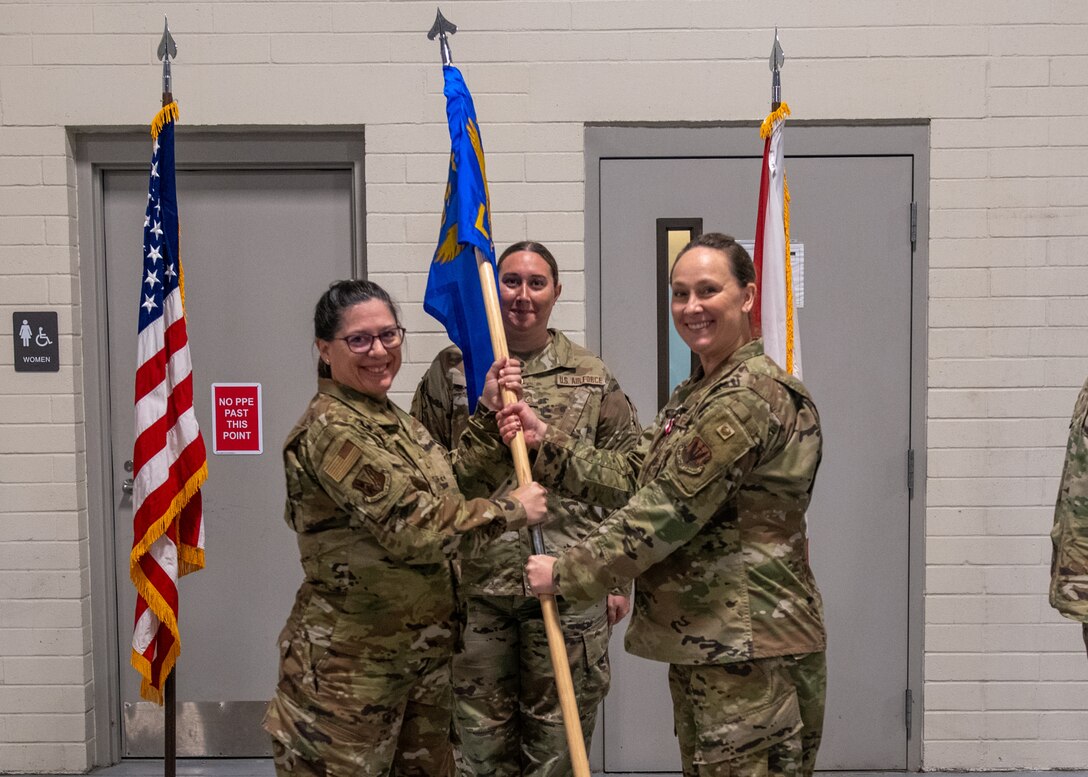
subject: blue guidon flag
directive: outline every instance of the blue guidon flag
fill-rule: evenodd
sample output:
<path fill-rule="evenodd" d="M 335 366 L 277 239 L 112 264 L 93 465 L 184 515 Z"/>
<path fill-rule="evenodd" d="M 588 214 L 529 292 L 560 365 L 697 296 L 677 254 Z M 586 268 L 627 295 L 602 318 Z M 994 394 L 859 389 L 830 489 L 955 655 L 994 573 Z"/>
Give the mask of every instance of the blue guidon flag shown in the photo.
<path fill-rule="evenodd" d="M 452 66 L 444 66 L 444 89 L 451 142 L 450 164 L 438 245 L 431 264 L 424 300 L 424 309 L 444 325 L 449 337 L 463 353 L 470 414 L 473 410 L 482 391 L 487 371 L 494 360 L 476 257 L 476 249 L 495 267 L 495 254 L 492 234 L 490 205 L 485 170 L 484 154 L 472 98 L 459 70 Z"/>

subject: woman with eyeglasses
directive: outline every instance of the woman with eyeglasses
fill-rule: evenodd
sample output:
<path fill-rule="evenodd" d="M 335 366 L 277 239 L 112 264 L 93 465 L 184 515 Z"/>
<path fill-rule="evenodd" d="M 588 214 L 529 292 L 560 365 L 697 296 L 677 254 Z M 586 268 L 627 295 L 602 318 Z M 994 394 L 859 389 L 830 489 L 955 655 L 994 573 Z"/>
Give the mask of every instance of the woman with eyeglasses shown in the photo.
<path fill-rule="evenodd" d="M 451 725 L 452 701 L 450 661 L 461 635 L 462 616 L 451 563 L 458 550 L 543 519 L 546 507 L 544 488 L 531 482 L 503 498 L 466 500 L 458 489 L 454 466 L 422 426 L 390 401 L 387 394 L 401 365 L 404 331 L 391 298 L 381 287 L 367 280 L 335 281 L 314 308 L 314 331 L 319 360 L 318 391 L 283 446 L 287 491 L 286 521 L 297 534 L 305 578 L 280 639 L 280 679 L 263 724 L 272 737 L 275 768 L 280 775 L 447 775 L 452 773 Z M 481 401 L 498 408 L 499 384 L 507 385 L 518 368 L 494 365 Z"/>
<path fill-rule="evenodd" d="M 811 775 L 821 737 L 826 681 L 823 606 L 808 560 L 805 515 L 823 448 L 818 412 L 806 388 L 764 354 L 761 340 L 753 337 L 748 318 L 756 297 L 755 270 L 747 251 L 729 236 L 708 232 L 683 248 L 671 272 L 671 310 L 675 329 L 699 359 L 699 366 L 674 392 L 636 448 L 627 454 L 604 450 L 541 421 L 524 402 L 499 411 L 500 432 L 507 438 L 523 427 L 528 447 L 537 449 L 533 474 L 558 492 L 590 500 L 615 511 L 590 535 L 556 557 L 531 555 L 526 572 L 533 592 L 590 602 L 612 588 L 635 581 L 634 610 L 624 643 L 629 653 L 669 664 L 669 682 L 685 777 L 752 775 L 791 777 Z"/>

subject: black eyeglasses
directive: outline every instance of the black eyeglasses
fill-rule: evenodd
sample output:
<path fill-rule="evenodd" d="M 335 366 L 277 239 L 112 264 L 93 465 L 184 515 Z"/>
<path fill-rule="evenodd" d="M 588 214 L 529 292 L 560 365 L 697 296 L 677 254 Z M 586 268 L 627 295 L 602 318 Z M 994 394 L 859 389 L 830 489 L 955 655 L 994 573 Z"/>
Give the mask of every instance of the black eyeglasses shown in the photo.
<path fill-rule="evenodd" d="M 375 340 L 380 340 L 384 348 L 391 349 L 399 347 L 402 343 L 406 330 L 399 326 L 392 329 L 386 330 L 377 334 L 357 333 L 345 337 L 333 338 L 345 341 L 349 349 L 355 353 L 368 353 L 372 348 Z"/>

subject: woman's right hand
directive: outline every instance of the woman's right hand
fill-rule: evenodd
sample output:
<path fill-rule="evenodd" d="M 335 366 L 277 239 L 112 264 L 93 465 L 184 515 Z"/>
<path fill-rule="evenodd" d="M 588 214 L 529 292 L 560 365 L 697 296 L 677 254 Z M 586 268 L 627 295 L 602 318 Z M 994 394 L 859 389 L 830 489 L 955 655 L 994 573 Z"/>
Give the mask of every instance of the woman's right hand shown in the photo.
<path fill-rule="evenodd" d="M 509 444 L 519 431 L 523 431 L 528 449 L 537 449 L 544 440 L 548 427 L 523 400 L 498 410 L 497 417 L 497 424 L 504 443 Z"/>
<path fill-rule="evenodd" d="M 493 411 L 497 410 L 503 406 L 502 390 L 511 391 L 517 399 L 521 398 L 523 391 L 520 360 L 511 357 L 494 361 L 487 374 L 480 401 L 486 408 Z"/>
<path fill-rule="evenodd" d="M 546 498 L 547 490 L 541 485 L 535 481 L 531 481 L 510 492 L 512 496 L 519 500 L 525 509 L 529 527 L 544 521 L 547 516 L 547 505 Z"/>

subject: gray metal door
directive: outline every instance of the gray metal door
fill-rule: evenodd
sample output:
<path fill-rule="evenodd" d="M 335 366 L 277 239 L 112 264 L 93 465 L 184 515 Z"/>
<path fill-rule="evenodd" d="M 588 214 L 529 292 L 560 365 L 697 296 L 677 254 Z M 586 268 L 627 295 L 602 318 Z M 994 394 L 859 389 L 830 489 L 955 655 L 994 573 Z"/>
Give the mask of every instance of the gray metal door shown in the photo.
<path fill-rule="evenodd" d="M 790 157 L 787 144 L 787 173 L 791 195 L 791 239 L 805 247 L 804 308 L 799 312 L 805 381 L 820 409 L 826 448 L 809 517 L 813 566 L 825 600 L 829 640 L 829 684 L 825 736 L 818 765 L 822 769 L 905 769 L 908 742 L 903 698 L 908 687 L 908 608 L 909 506 L 907 478 L 911 402 L 912 249 L 910 235 L 913 165 L 911 156 Z M 748 157 L 600 159 L 600 338 L 602 354 L 648 423 L 659 407 L 653 354 L 659 353 L 656 310 L 667 303 L 657 284 L 656 220 L 660 218 L 702 220 L 702 231 L 724 231 L 742 240 L 754 237 L 760 158 Z M 664 665 L 625 655 L 618 635 L 613 646 L 614 680 L 604 713 L 604 756 L 607 771 L 679 771 L 679 754 L 670 728 L 671 708 Z"/>
<path fill-rule="evenodd" d="M 286 618 L 301 577 L 294 537 L 282 520 L 284 497 L 280 445 L 316 387 L 312 344 L 312 306 L 331 280 L 353 275 L 353 198 L 351 170 L 231 170 L 178 171 L 178 182 L 188 325 L 194 368 L 195 409 L 208 446 L 209 478 L 204 490 L 206 568 L 180 581 L 182 650 L 177 669 L 179 755 L 262 755 L 271 752 L 258 720 L 277 680 L 276 636 Z M 133 390 L 143 214 L 146 203 L 147 171 L 106 171 L 102 177 L 108 323 L 109 376 L 119 645 L 124 756 L 162 755 L 162 710 L 139 698 L 139 675 L 127 666 L 135 595 L 127 575 L 132 537 L 131 499 L 120 490 L 133 441 Z M 262 387 L 264 447 L 260 455 L 212 455 L 210 383 L 260 383 Z"/>

